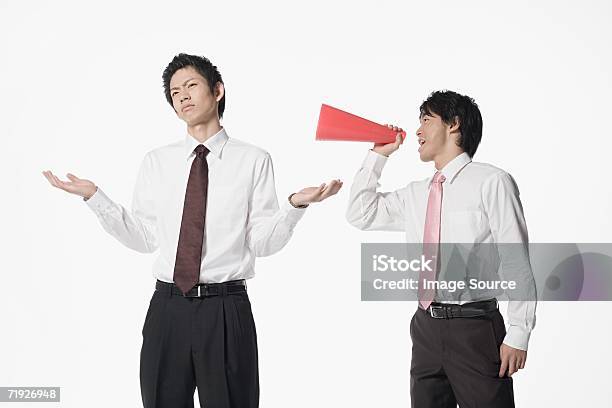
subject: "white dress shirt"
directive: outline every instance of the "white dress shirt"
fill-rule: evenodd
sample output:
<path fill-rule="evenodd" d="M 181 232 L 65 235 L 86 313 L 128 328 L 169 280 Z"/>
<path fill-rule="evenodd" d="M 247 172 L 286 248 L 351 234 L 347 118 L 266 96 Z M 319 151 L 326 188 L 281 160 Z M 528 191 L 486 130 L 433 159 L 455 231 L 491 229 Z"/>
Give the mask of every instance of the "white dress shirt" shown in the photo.
<path fill-rule="evenodd" d="M 464 152 L 455 157 L 440 170 L 444 176 L 441 218 L 441 243 L 528 243 L 528 234 L 517 186 L 510 174 L 492 165 L 478 162 L 472 162 L 468 154 Z M 401 189 L 390 192 L 376 192 L 387 157 L 370 150 L 356 175 L 350 193 L 349 204 L 346 216 L 349 223 L 362 230 L 405 231 L 407 243 L 422 243 L 429 190 L 433 175 L 425 179 L 411 182 Z M 508 300 L 508 328 L 504 343 L 518 349 L 527 350 L 530 334 L 535 324 L 536 300 Z M 500 253 L 503 276 L 534 282 L 528 255 L 519 260 L 514 257 L 505 257 Z"/>
<path fill-rule="evenodd" d="M 133 194 L 131 211 L 114 202 L 99 188 L 86 202 L 96 215 L 105 230 L 127 247 L 142 253 L 152 253 L 159 248 L 160 252 L 153 265 L 153 277 L 166 282 L 172 282 L 186 189 L 190 171 L 195 155 L 194 150 L 199 143 L 205 146 L 211 151 L 206 157 L 209 169 L 205 230 L 199 282 L 204 283 L 213 283 L 239 279 L 248 279 L 254 276 L 255 257 L 270 255 L 280 250 L 289 240 L 295 226 L 306 210 L 294 208 L 286 199 L 280 209 L 277 198 L 271 156 L 260 148 L 228 136 L 224 128 L 202 143 L 187 133 L 183 139 L 147 152 L 141 164 Z"/>

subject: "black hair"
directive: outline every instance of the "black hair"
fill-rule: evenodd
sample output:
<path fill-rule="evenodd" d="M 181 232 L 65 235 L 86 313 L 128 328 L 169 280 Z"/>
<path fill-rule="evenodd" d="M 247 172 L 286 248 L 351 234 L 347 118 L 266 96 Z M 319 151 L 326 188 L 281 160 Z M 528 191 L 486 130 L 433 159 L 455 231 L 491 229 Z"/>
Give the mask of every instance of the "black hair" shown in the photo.
<path fill-rule="evenodd" d="M 215 87 L 218 82 L 223 83 L 221 75 L 216 66 L 211 63 L 209 59 L 205 57 L 180 53 L 174 57 L 165 69 L 162 75 L 164 91 L 168 103 L 174 108 L 170 91 L 170 81 L 175 72 L 180 69 L 190 66 L 192 67 L 207 80 L 211 92 L 214 96 Z M 225 92 L 218 104 L 218 112 L 219 118 L 222 118 L 225 107 Z"/>
<path fill-rule="evenodd" d="M 420 105 L 420 116 L 435 114 L 440 116 L 443 122 L 449 125 L 454 124 L 457 117 L 459 124 L 460 137 L 457 143 L 470 157 L 474 156 L 482 137 L 482 119 L 480 111 L 473 98 L 451 91 L 446 90 L 432 92 L 427 99 Z"/>

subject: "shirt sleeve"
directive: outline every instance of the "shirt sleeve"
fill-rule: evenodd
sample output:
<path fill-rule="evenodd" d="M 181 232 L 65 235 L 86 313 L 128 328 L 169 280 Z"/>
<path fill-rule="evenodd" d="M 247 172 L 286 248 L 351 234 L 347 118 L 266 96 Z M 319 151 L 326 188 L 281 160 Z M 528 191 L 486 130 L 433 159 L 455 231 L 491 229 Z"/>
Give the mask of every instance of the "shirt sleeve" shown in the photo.
<path fill-rule="evenodd" d="M 83 199 L 97 217 L 105 231 L 112 235 L 120 242 L 129 248 L 142 253 L 153 253 L 158 247 L 155 209 L 151 187 L 151 181 L 150 177 L 151 163 L 150 154 L 147 154 L 141 163 L 133 193 L 131 211 L 126 210 L 123 206 L 113 201 L 98 187 L 97 191 L 88 199 Z"/>
<path fill-rule="evenodd" d="M 515 296 L 509 291 L 508 314 L 508 328 L 504 341 L 508 346 L 527 351 L 529 338 L 536 321 L 535 313 L 536 309 L 536 290 L 535 281 L 529 259 L 528 234 L 522 206 L 517 185 L 510 174 L 502 172 L 493 175 L 485 181 L 483 192 L 483 200 L 489 220 L 492 235 L 497 244 L 501 263 L 501 273 L 503 279 L 516 281 L 520 294 Z"/>
<path fill-rule="evenodd" d="M 291 237 L 295 226 L 305 213 L 306 209 L 294 208 L 287 199 L 280 208 L 279 206 L 275 186 L 273 164 L 270 156 L 267 152 L 263 159 L 255 166 L 253 187 L 249 202 L 249 211 L 247 225 L 247 244 L 256 256 L 260 257 L 272 255 L 284 247 Z"/>
<path fill-rule="evenodd" d="M 405 188 L 390 192 L 376 192 L 379 185 L 378 181 L 388 157 L 369 150 L 360 168 L 357 172 L 350 190 L 348 207 L 346 213 L 346 218 L 349 223 L 360 230 L 399 231 L 405 231 L 405 204 L 403 198 Z"/>

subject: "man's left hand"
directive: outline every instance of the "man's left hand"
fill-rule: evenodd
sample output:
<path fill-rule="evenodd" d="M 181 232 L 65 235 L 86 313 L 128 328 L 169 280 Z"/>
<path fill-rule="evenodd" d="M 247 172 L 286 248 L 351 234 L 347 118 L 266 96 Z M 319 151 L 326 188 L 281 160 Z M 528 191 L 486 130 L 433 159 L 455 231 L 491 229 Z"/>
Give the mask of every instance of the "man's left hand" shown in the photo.
<path fill-rule="evenodd" d="M 338 180 L 333 180 L 328 184 L 323 183 L 318 187 L 307 187 L 294 194 L 291 198 L 291 202 L 296 206 L 305 205 L 315 202 L 320 202 L 331 196 L 336 194 L 342 186 L 342 181 Z"/>
<path fill-rule="evenodd" d="M 501 364 L 499 374 L 500 378 L 504 376 L 508 371 L 508 376 L 511 376 L 520 369 L 523 369 L 525 365 L 527 355 L 527 351 L 522 350 L 514 348 L 502 343 L 500 350 L 500 354 Z"/>

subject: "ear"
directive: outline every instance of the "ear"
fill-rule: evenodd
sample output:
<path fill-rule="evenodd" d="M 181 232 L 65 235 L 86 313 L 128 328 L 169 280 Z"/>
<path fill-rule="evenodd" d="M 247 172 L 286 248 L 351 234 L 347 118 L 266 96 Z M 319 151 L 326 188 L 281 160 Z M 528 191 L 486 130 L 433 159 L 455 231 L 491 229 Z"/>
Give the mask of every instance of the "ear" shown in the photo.
<path fill-rule="evenodd" d="M 449 127 L 449 131 L 450 133 L 457 132 L 459 131 L 460 125 L 460 121 L 458 116 L 455 116 L 453 120 L 453 122 Z"/>
<path fill-rule="evenodd" d="M 215 97 L 217 102 L 219 102 L 223 97 L 225 92 L 223 83 L 219 82 L 216 83 L 215 92 Z"/>

